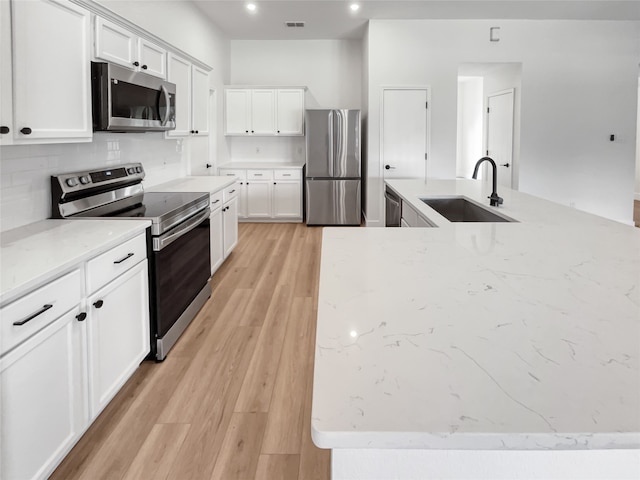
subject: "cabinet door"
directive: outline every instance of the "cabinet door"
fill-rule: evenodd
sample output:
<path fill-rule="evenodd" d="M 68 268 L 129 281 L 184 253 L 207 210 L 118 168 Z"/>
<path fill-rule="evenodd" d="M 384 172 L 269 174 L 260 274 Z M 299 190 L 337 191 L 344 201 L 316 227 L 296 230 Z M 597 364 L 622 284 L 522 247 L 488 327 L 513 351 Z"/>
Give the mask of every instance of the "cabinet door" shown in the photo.
<path fill-rule="evenodd" d="M 224 240 L 223 209 L 219 207 L 219 208 L 212 212 L 210 218 L 210 237 L 211 259 L 211 275 L 217 270 L 224 260 L 225 256 L 224 244 Z"/>
<path fill-rule="evenodd" d="M 131 32 L 111 22 L 100 17 L 96 17 L 95 32 L 95 58 L 120 65 L 129 68 L 135 69 L 134 62 L 139 61 L 137 47 L 137 36 Z"/>
<path fill-rule="evenodd" d="M 267 89 L 256 89 L 252 90 L 251 103 L 251 133 L 258 135 L 272 135 L 276 133 L 275 122 L 275 90 Z"/>
<path fill-rule="evenodd" d="M 237 244 L 238 238 L 238 231 L 237 198 L 233 198 L 226 202 L 223 209 L 224 237 L 224 257 L 226 258 L 230 254 Z"/>
<path fill-rule="evenodd" d="M 7 0 L 0 2 L 0 146 L 5 145 L 11 145 L 13 136 L 12 86 L 11 41 L 11 19 L 10 4 Z"/>
<path fill-rule="evenodd" d="M 14 141 L 37 141 L 61 139 L 90 140 L 92 136 L 90 72 L 90 13 L 68 1 L 48 0 L 12 1 L 13 23 L 13 53 L 14 81 L 13 85 L 14 103 Z"/>
<path fill-rule="evenodd" d="M 301 193 L 301 182 L 297 181 L 275 181 L 273 187 L 273 218 L 302 218 Z"/>
<path fill-rule="evenodd" d="M 0 361 L 0 439 L 0 478 L 17 479 L 46 478 L 58 464 L 83 432 L 88 422 L 86 372 L 83 367 L 85 363 L 85 323 L 75 318 L 81 311 L 76 307 L 5 356 Z"/>
<path fill-rule="evenodd" d="M 303 130 L 304 112 L 304 91 L 300 89 L 281 89 L 277 91 L 277 133 L 281 135 L 301 135 L 305 132 Z"/>
<path fill-rule="evenodd" d="M 247 187 L 247 218 L 271 218 L 271 192 L 272 182 L 264 181 L 248 181 L 246 185 Z"/>
<path fill-rule="evenodd" d="M 227 89 L 225 92 L 225 134 L 230 135 L 242 135 L 249 134 L 250 126 L 250 120 L 251 90 L 245 89 Z"/>
<path fill-rule="evenodd" d="M 147 260 L 145 259 L 90 297 L 88 306 L 89 310 L 88 323 L 91 394 L 91 418 L 95 418 L 102 410 L 136 369 L 141 361 L 146 357 L 150 350 Z"/>
<path fill-rule="evenodd" d="M 248 196 L 247 191 L 248 187 L 245 181 L 240 181 L 239 183 L 238 204 L 238 218 L 244 219 L 247 218 L 248 213 L 247 206 L 247 198 Z"/>
<path fill-rule="evenodd" d="M 191 62 L 169 52 L 168 57 L 168 66 L 167 70 L 168 80 L 176 85 L 176 129 L 166 132 L 166 136 L 185 136 L 189 135 L 191 128 Z"/>
<path fill-rule="evenodd" d="M 167 51 L 155 44 L 141 38 L 140 37 L 138 44 L 138 60 L 140 64 L 140 70 L 145 73 L 164 79 L 167 77 Z"/>
<path fill-rule="evenodd" d="M 192 72 L 192 122 L 191 133 L 195 135 L 205 136 L 209 134 L 209 76 L 208 72 L 193 65 Z"/>

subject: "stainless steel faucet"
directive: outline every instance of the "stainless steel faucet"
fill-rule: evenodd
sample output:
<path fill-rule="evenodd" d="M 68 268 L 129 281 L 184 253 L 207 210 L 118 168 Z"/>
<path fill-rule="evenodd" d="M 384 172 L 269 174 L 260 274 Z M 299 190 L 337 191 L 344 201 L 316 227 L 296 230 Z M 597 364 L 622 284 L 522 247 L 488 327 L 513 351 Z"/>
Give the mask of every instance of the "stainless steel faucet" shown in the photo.
<path fill-rule="evenodd" d="M 472 178 L 476 180 L 479 167 L 485 160 L 491 163 L 493 175 L 492 184 L 492 192 L 490 197 L 488 197 L 490 200 L 490 206 L 498 206 L 503 203 L 503 199 L 497 195 L 497 169 L 496 164 L 492 158 L 485 156 L 478 160 L 475 166 Z"/>

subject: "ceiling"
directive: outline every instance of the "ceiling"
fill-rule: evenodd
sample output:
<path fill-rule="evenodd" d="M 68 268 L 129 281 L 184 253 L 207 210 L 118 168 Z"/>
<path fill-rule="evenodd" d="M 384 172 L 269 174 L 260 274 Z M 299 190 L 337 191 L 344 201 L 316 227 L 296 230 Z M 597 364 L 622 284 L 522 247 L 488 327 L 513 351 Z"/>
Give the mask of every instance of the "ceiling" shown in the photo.
<path fill-rule="evenodd" d="M 368 19 L 535 19 L 600 20 L 640 20 L 640 0 L 414 0 L 319 0 L 252 0 L 257 8 L 253 13 L 246 9 L 247 0 L 191 0 L 231 39 L 271 40 L 316 39 L 350 39 L 362 38 Z M 304 28 L 289 28 L 284 25 L 286 21 L 305 22 Z M 357 12 L 350 11 L 350 3 L 358 3 L 361 7 Z"/>

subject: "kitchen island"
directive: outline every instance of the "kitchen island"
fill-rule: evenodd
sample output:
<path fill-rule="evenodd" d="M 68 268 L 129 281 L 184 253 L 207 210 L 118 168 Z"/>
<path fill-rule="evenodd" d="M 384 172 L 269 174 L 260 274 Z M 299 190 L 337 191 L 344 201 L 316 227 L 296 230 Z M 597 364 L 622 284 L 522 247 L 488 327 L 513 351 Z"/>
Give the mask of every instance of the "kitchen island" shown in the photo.
<path fill-rule="evenodd" d="M 498 189 L 505 202 L 497 211 L 516 221 L 503 223 L 452 223 L 422 202 L 421 197 L 462 196 L 488 206 L 486 183 L 469 180 L 435 181 L 394 180 L 387 183 L 405 203 L 438 228 L 326 228 L 323 235 L 313 396 L 312 435 L 317 446 L 332 449 L 333 479 L 421 478 L 639 478 L 640 467 L 640 230 L 514 191 Z"/>

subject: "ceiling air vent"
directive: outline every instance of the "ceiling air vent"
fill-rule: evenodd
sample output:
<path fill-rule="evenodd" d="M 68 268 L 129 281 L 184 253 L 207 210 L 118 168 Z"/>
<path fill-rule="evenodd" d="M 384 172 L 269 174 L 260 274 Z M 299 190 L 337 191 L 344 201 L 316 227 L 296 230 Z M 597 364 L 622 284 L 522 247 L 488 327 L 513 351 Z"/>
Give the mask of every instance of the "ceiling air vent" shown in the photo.
<path fill-rule="evenodd" d="M 305 26 L 305 22 L 301 21 L 288 21 L 284 24 L 289 28 L 302 28 Z"/>

